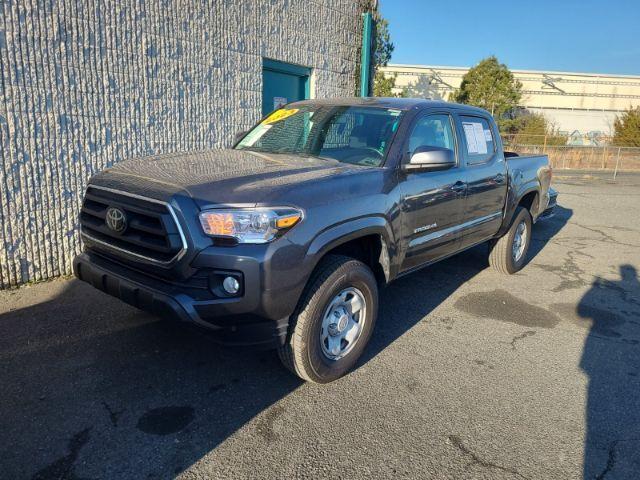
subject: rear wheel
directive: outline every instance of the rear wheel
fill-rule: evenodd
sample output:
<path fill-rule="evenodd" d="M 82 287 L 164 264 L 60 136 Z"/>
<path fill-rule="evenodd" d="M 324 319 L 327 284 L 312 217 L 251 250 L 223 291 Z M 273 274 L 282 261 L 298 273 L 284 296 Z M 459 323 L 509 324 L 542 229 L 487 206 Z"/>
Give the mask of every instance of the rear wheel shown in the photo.
<path fill-rule="evenodd" d="M 518 207 L 515 212 L 514 219 L 510 228 L 505 235 L 498 239 L 491 242 L 490 247 L 489 262 L 494 268 L 503 273 L 508 274 L 512 274 L 522 269 L 526 262 L 528 250 L 530 244 L 532 231 L 532 219 L 528 210 L 522 207 Z"/>
<path fill-rule="evenodd" d="M 345 256 L 331 255 L 321 261 L 290 320 L 290 333 L 284 346 L 279 349 L 279 355 L 284 365 L 302 379 L 317 383 L 328 383 L 341 377 L 353 368 L 370 339 L 377 316 L 378 302 L 377 284 L 373 273 L 370 268 L 360 261 Z"/>

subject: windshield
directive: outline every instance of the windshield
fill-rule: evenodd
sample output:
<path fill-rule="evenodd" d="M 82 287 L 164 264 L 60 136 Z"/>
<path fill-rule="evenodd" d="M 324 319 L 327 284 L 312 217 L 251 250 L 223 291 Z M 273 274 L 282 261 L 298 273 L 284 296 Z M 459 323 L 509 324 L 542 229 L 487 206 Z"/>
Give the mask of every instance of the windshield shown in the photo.
<path fill-rule="evenodd" d="M 320 106 L 306 105 L 295 108 L 279 109 L 272 113 L 246 135 L 237 145 L 236 149 L 270 153 L 282 153 L 314 156 L 357 165 L 380 166 L 384 159 L 393 135 L 397 128 L 402 115 L 402 110 L 373 107 L 349 106 Z"/>

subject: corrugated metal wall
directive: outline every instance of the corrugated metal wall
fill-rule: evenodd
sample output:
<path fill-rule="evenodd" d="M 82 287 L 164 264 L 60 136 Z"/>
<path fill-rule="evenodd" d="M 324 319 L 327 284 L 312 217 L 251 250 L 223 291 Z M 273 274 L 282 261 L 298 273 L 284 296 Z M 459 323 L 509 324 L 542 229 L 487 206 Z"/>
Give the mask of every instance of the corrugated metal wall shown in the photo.
<path fill-rule="evenodd" d="M 227 146 L 235 132 L 249 128 L 260 116 L 262 56 L 312 67 L 316 97 L 353 95 L 360 34 L 360 2 L 348 0 L 197 1 L 83 0 L 0 0 L 0 171 L 1 207 L 0 288 L 71 273 L 71 259 L 80 247 L 76 220 L 81 198 L 90 175 L 130 156 Z"/>

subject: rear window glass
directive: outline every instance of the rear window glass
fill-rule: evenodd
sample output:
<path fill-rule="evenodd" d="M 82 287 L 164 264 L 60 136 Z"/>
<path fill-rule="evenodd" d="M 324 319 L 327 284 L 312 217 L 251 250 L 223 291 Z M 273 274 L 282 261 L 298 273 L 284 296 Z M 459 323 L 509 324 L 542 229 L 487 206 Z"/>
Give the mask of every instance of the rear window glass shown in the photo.
<path fill-rule="evenodd" d="M 480 117 L 466 116 L 460 116 L 464 135 L 465 145 L 465 150 L 469 164 L 482 163 L 488 161 L 493 155 L 495 151 L 495 141 L 489 123 L 486 119 Z"/>

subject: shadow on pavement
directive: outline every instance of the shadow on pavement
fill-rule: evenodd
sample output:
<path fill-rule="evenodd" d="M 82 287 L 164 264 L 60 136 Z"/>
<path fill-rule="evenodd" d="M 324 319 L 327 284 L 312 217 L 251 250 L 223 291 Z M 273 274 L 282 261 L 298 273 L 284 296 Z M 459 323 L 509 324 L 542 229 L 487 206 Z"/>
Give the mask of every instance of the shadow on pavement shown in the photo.
<path fill-rule="evenodd" d="M 0 468 L 6 478 L 140 478 L 173 477 L 188 468 L 255 417 L 259 417 L 250 427 L 266 442 L 276 442 L 279 436 L 272 428 L 274 419 L 283 413 L 283 407 L 273 405 L 300 386 L 301 382 L 282 368 L 275 353 L 227 349 L 215 345 L 205 334 L 143 314 L 74 279 L 59 293 L 47 301 L 0 315 L 0 405 L 0 443 L 3 449 Z M 377 330 L 360 364 L 367 362 L 420 321 L 465 282 L 487 267 L 486 246 L 480 246 L 393 283 L 382 292 Z M 570 210 L 563 210 L 549 225 L 534 228 L 533 255 L 537 254 L 570 217 Z"/>
<path fill-rule="evenodd" d="M 169 322 L 161 321 L 131 308 L 74 279 L 63 292 L 50 301 L 0 316 L 0 371 L 2 417 L 0 421 L 1 469 L 3 478 L 59 479 L 64 478 L 171 478 L 190 466 L 255 416 L 266 410 L 302 383 L 283 369 L 273 352 L 251 352 L 219 348 L 205 335 Z M 271 429 L 270 411 L 264 421 L 259 423 L 255 434 L 272 443 L 278 437 Z"/>
<path fill-rule="evenodd" d="M 380 303 L 380 312 L 374 335 L 360 362 L 361 366 L 374 357 L 419 322 L 444 301 L 463 284 L 488 267 L 488 244 L 483 244 L 395 281 L 381 292 Z M 563 228 L 572 216 L 573 211 L 557 205 L 554 216 L 535 224 L 528 255 L 528 262 L 532 261 L 542 250 L 547 243 Z"/>
<path fill-rule="evenodd" d="M 554 211 L 554 216 L 545 220 L 540 221 L 535 224 L 533 235 L 530 245 L 528 255 L 528 260 L 529 262 L 535 258 L 549 241 L 567 224 L 573 215 L 573 210 L 557 205 Z"/>
<path fill-rule="evenodd" d="M 584 480 L 609 478 L 626 479 L 637 478 L 640 462 L 640 286 L 636 269 L 630 265 L 621 265 L 620 270 L 620 280 L 610 281 L 598 277 L 578 304 L 576 312 L 583 326 L 589 330 L 584 346 L 580 366 L 588 377 L 586 413 L 586 434 L 584 450 Z"/>

